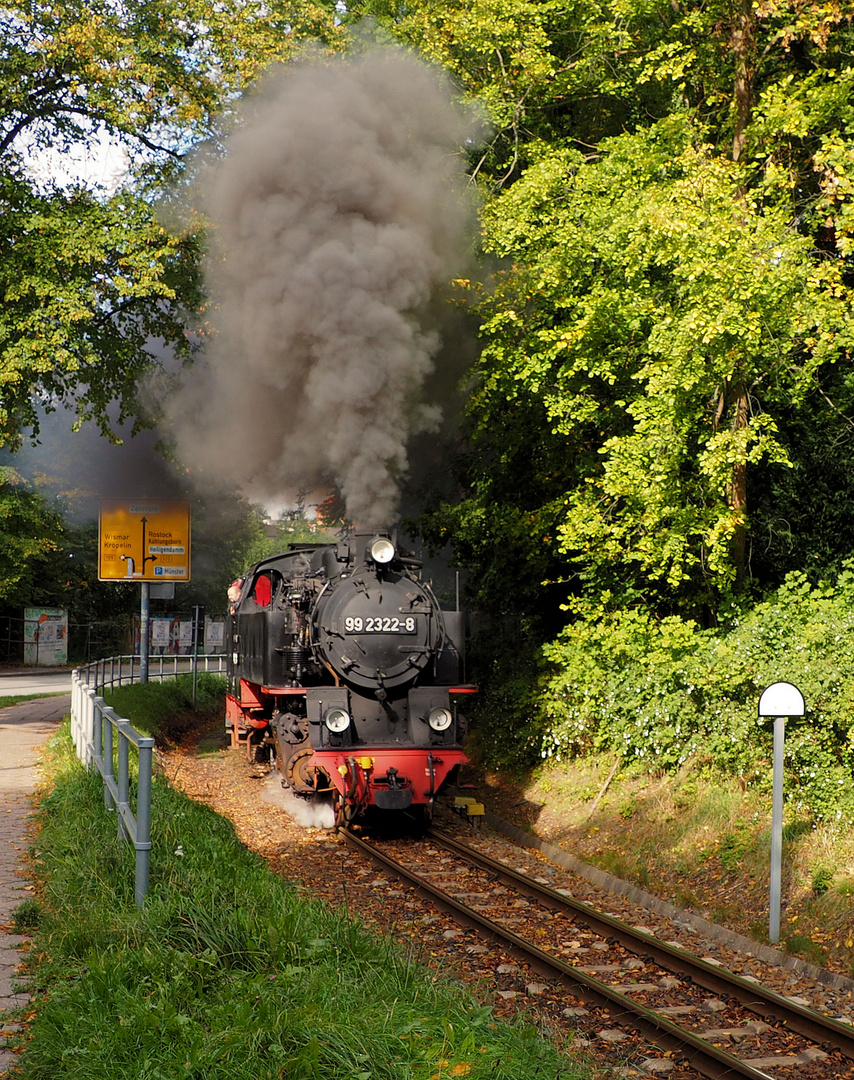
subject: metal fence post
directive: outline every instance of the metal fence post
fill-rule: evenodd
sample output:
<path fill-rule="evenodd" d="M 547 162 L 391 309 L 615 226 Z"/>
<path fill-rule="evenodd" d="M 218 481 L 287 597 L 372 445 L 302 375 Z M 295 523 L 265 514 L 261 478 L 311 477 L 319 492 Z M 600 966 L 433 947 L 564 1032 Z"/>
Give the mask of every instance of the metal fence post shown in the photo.
<path fill-rule="evenodd" d="M 85 741 L 84 752 L 84 762 L 88 768 L 92 762 L 92 745 L 94 734 L 94 713 L 95 709 L 94 694 L 89 692 L 85 699 L 84 726 L 84 737 Z"/>
<path fill-rule="evenodd" d="M 119 738 L 118 747 L 118 775 L 117 782 L 118 796 L 117 800 L 118 820 L 117 834 L 120 840 L 128 836 L 124 820 L 124 815 L 129 807 L 129 746 L 125 728 L 130 727 L 130 721 L 118 719 L 116 723 Z"/>
<path fill-rule="evenodd" d="M 91 743 L 95 760 L 103 758 L 103 748 L 102 744 L 103 728 L 103 721 L 102 717 L 105 704 L 103 697 L 94 696 L 93 701 L 93 719 Z"/>
<path fill-rule="evenodd" d="M 116 808 L 109 785 L 106 781 L 115 779 L 114 772 L 114 755 L 113 724 L 108 721 L 104 726 L 103 730 L 102 775 L 105 779 L 104 790 L 105 809 L 111 810 Z"/>
<path fill-rule="evenodd" d="M 95 764 L 103 777 L 105 807 L 117 810 L 117 837 L 133 841 L 136 850 L 135 895 L 137 906 L 142 907 L 149 885 L 150 867 L 154 739 L 137 733 L 128 719 L 119 717 L 96 692 L 107 684 L 109 663 L 109 683 L 115 684 L 115 663 L 118 659 L 118 681 L 120 686 L 124 680 L 126 658 L 130 661 L 130 682 L 134 681 L 135 657 L 131 656 L 93 662 L 72 672 L 71 732 L 78 758 L 88 768 Z M 139 773 L 135 817 L 130 806 L 130 777 L 129 742 L 137 746 Z M 206 671 L 211 660 L 216 661 L 220 672 L 225 671 L 225 656 L 205 656 Z M 179 674 L 178 658 L 174 658 L 172 675 Z M 160 662 L 160 678 L 165 674 L 162 656 Z M 115 775 L 114 756 L 117 760 L 118 776 Z"/>
<path fill-rule="evenodd" d="M 72 674 L 71 707 L 71 719 L 70 726 L 72 741 L 75 751 L 79 754 L 78 742 L 79 702 L 78 695 L 79 679 L 75 670 Z"/>
<path fill-rule="evenodd" d="M 135 847 L 136 851 L 136 872 L 135 895 L 137 906 L 142 907 L 149 883 L 150 861 L 150 852 L 152 773 L 152 764 L 154 739 L 146 737 L 139 739 L 138 786 Z"/>

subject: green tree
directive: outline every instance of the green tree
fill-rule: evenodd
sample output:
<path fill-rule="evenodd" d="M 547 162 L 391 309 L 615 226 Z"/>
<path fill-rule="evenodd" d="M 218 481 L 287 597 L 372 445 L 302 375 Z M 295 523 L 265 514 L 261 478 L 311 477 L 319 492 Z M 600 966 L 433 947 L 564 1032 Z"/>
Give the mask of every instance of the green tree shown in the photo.
<path fill-rule="evenodd" d="M 370 14 L 392 35 L 419 50 L 424 55 L 449 69 L 466 93 L 483 104 L 494 128 L 489 146 L 476 148 L 472 170 L 488 190 L 515 181 L 529 161 L 529 145 L 542 141 L 551 144 L 567 139 L 584 141 L 589 145 L 667 114 L 674 102 L 670 87 L 659 80 L 639 81 L 634 73 L 638 57 L 657 27 L 643 18 L 636 19 L 634 38 L 626 27 L 625 12 L 614 13 L 599 0 L 411 0 L 354 0 L 346 5 L 355 18 Z"/>
<path fill-rule="evenodd" d="M 710 611 L 746 577 L 751 479 L 796 475 L 799 449 L 779 428 L 833 393 L 825 430 L 838 428 L 852 403 L 847 379 L 834 376 L 837 365 L 851 362 L 851 316 L 852 34 L 850 20 L 834 5 L 726 3 L 671 5 L 641 2 L 572 9 L 530 5 L 485 1 L 476 8 L 515 16 L 515 51 L 494 38 L 498 70 L 471 63 L 471 49 L 486 57 L 490 38 L 485 17 L 474 28 L 459 6 L 424 1 L 387 13 L 395 33 L 421 35 L 472 91 L 494 103 L 511 84 L 521 109 L 514 171 L 494 160 L 484 210 L 484 249 L 499 260 L 492 289 L 471 293 L 482 318 L 484 344 L 471 401 L 472 443 L 464 462 L 461 504 L 434 513 L 426 527 L 461 532 L 467 551 L 486 553 L 496 522 L 531 523 L 530 540 L 505 530 L 503 540 L 527 567 L 589 596 L 650 604 L 658 610 Z M 505 62 L 528 42 L 555 61 L 534 87 L 512 82 L 522 66 Z M 511 576 L 491 590 L 496 607 L 514 594 Z M 491 104 L 492 114 L 510 140 L 510 112 Z M 624 133 L 610 134 L 604 116 L 614 118 Z M 533 481 L 530 465 L 550 463 Z"/>
<path fill-rule="evenodd" d="M 559 530 L 562 551 L 597 575 L 598 588 L 627 579 L 660 594 L 680 595 L 691 604 L 734 583 L 740 563 L 732 542 L 746 522 L 745 495 L 735 490 L 735 470 L 767 461 L 791 463 L 777 435 L 776 407 L 798 405 L 823 369 L 851 350 L 850 309 L 841 260 L 814 263 L 812 238 L 790 228 L 785 207 L 764 207 L 748 194 L 735 201 L 741 178 L 738 168 L 700 143 L 689 126 L 668 120 L 645 133 L 604 143 L 601 161 L 587 165 L 563 155 L 547 157 L 495 204 L 489 240 L 501 251 L 524 242 L 528 252 L 525 269 L 508 276 L 488 302 L 484 364 L 501 375 L 500 396 L 507 400 L 518 382 L 538 387 L 553 432 L 579 444 L 577 483 L 566 494 L 566 512 Z"/>
<path fill-rule="evenodd" d="M 188 313 L 199 307 L 195 236 L 170 233 L 158 222 L 154 207 L 165 183 L 178 179 L 193 147 L 216 140 L 217 118 L 265 65 L 288 57 L 301 37 L 333 37 L 333 3 L 258 4 L 235 0 L 215 4 L 205 0 L 130 0 L 117 4 L 93 0 L 71 0 L 66 3 L 12 3 L 0 9 L 0 277 L 5 298 L 0 321 L 0 441 L 14 445 L 39 425 L 34 399 L 49 407 L 60 400 L 75 400 L 80 419 L 93 419 L 109 432 L 108 406 L 115 399 L 121 404 L 117 422 L 139 414 L 138 383 L 164 348 L 182 358 L 191 353 Z M 32 166 L 42 160 L 55 169 L 73 149 L 97 143 L 103 136 L 126 152 L 129 172 L 122 189 L 113 193 L 54 176 L 38 178 Z"/>
<path fill-rule="evenodd" d="M 0 322 L 0 439 L 15 447 L 30 428 L 37 431 L 40 407 L 75 399 L 79 421 L 94 419 L 106 434 L 112 428 L 107 411 L 113 401 L 119 402 L 118 423 L 137 414 L 138 383 L 154 361 L 153 339 L 182 357 L 191 352 L 186 330 L 189 309 L 198 302 L 194 239 L 170 236 L 155 220 L 150 205 L 132 191 L 104 199 L 84 190 L 41 192 L 20 175 L 0 175 L 0 211 L 3 221 L 4 254 L 0 261 L 0 283 L 5 297 Z"/>
<path fill-rule="evenodd" d="M 10 467 L 0 467 L 0 608 L 15 608 L 34 603 L 55 603 L 52 586 L 54 579 L 51 567 L 55 554 L 61 550 L 64 528 L 61 516 Z"/>
<path fill-rule="evenodd" d="M 835 579 L 854 550 L 854 470 L 850 467 L 854 454 L 854 421 L 840 417 L 833 405 L 852 400 L 852 372 L 848 364 L 838 365 L 823 377 L 821 391 L 814 391 L 796 408 L 781 409 L 778 416 L 779 437 L 792 464 L 790 468 L 768 463 L 751 474 L 751 507 L 748 558 L 752 573 L 761 582 L 780 586 L 788 573 L 805 570 L 813 582 Z"/>

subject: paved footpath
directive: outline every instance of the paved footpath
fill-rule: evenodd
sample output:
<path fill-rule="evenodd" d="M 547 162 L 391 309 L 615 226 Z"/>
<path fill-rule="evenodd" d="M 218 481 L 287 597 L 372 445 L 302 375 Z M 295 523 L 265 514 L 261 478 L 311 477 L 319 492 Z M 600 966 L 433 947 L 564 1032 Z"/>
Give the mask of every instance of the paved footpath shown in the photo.
<path fill-rule="evenodd" d="M 7 932 L 14 909 L 31 895 L 21 874 L 23 858 L 29 843 L 26 830 L 38 777 L 39 750 L 56 730 L 63 717 L 70 711 L 70 695 L 36 699 L 0 710 L 0 1030 L 14 1030 L 14 1023 L 4 1023 L 3 1011 L 20 1007 L 28 1002 L 28 994 L 14 990 L 18 982 L 15 970 L 20 961 L 18 946 L 26 939 Z M 0 1076 L 4 1076 L 16 1057 L 13 1051 L 0 1048 Z"/>

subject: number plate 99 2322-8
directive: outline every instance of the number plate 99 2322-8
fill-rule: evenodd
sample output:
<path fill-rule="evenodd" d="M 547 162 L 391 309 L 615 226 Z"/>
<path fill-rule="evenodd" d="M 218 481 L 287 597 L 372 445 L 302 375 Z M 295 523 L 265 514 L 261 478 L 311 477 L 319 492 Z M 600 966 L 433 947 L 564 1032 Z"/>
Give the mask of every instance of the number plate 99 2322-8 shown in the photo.
<path fill-rule="evenodd" d="M 373 633 L 396 634 L 415 634 L 417 627 L 416 618 L 412 616 L 391 617 L 387 616 L 366 617 L 358 616 L 347 616 L 344 620 L 344 631 L 348 634 L 368 634 Z"/>

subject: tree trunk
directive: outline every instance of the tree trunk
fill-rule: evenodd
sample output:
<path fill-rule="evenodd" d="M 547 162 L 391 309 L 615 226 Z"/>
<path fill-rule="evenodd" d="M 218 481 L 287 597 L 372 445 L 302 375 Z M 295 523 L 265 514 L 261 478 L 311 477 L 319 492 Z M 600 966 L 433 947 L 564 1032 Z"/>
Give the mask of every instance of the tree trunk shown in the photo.
<path fill-rule="evenodd" d="M 734 127 L 732 151 L 733 161 L 739 160 L 745 144 L 745 132 L 751 116 L 753 96 L 754 54 L 754 17 L 751 0 L 741 0 L 732 29 L 731 42 L 735 63 L 734 90 Z"/>
<path fill-rule="evenodd" d="M 740 461 L 733 465 L 731 488 L 729 495 L 729 504 L 736 521 L 732 542 L 732 556 L 736 574 L 735 586 L 738 593 L 742 590 L 746 577 L 746 531 L 745 518 L 747 503 L 747 470 L 745 461 Z M 733 430 L 738 431 L 747 426 L 749 415 L 747 390 L 743 382 L 739 381 L 735 388 L 734 402 L 735 410 L 733 421 Z"/>
<path fill-rule="evenodd" d="M 732 538 L 730 551 L 736 575 L 735 582 L 736 590 L 740 592 L 746 579 L 746 528 L 745 519 L 747 503 L 747 474 L 746 461 L 739 461 L 733 465 L 731 475 L 724 494 L 728 508 L 736 522 Z M 726 415 L 732 410 L 731 429 L 734 433 L 746 427 L 749 420 L 749 396 L 744 381 L 740 379 L 734 383 L 726 380 L 721 392 L 712 422 L 713 430 L 717 431 Z"/>
<path fill-rule="evenodd" d="M 732 29 L 731 42 L 735 63 L 734 86 L 734 126 L 732 150 L 733 161 L 738 162 L 746 144 L 746 130 L 751 117 L 753 98 L 755 23 L 752 0 L 741 0 Z M 737 521 L 732 542 L 732 555 L 736 576 L 736 591 L 742 591 L 746 576 L 746 532 L 745 517 L 747 505 L 747 470 L 745 460 L 733 465 L 731 485 L 728 495 L 729 507 Z M 747 390 L 743 381 L 739 380 L 733 384 L 731 402 L 734 407 L 733 431 L 738 431 L 747 426 L 749 418 L 749 406 Z"/>

